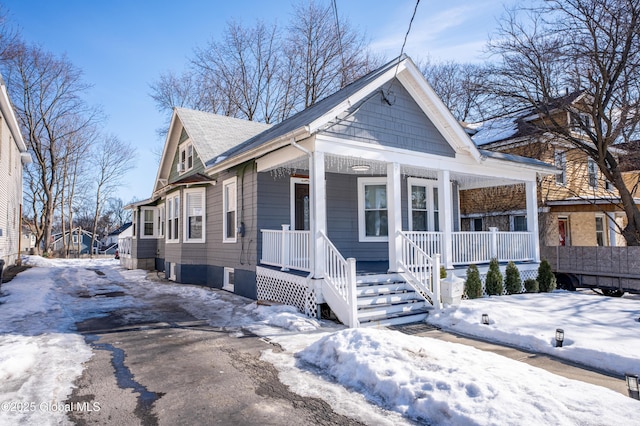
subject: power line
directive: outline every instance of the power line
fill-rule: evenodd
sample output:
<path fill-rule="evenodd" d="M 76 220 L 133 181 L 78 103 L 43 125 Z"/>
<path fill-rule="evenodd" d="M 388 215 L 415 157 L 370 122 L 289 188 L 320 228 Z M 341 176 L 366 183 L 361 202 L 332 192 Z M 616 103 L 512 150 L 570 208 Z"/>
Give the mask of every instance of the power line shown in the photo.
<path fill-rule="evenodd" d="M 400 59 L 403 55 L 405 46 L 415 17 L 420 0 L 416 0 L 416 2 L 411 19 L 410 20 L 408 28 L 406 33 L 404 39 L 401 49 L 395 75 L 397 76 L 397 72 L 399 67 Z"/>
<path fill-rule="evenodd" d="M 337 33 L 339 50 L 341 61 L 342 68 L 341 73 L 341 83 L 340 87 L 344 87 L 346 83 L 345 73 L 346 73 L 344 57 L 342 44 L 341 39 L 342 39 L 340 29 L 338 13 L 337 7 L 336 0 L 333 0 L 332 3 L 336 24 Z"/>

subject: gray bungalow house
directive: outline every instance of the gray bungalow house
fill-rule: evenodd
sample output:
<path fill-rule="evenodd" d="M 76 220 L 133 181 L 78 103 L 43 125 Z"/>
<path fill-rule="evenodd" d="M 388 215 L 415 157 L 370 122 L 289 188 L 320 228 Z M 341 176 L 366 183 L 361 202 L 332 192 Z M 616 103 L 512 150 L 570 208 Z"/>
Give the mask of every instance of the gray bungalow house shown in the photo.
<path fill-rule="evenodd" d="M 441 307 L 440 264 L 448 270 L 448 277 L 463 276 L 469 263 L 486 264 L 492 258 L 518 261 L 523 275 L 536 269 L 539 256 L 536 178 L 556 172 L 554 167 L 536 160 L 478 149 L 431 88 L 413 62 L 403 55 L 274 127 L 180 108 L 175 108 L 151 198 L 130 205 L 134 219 L 133 236 L 119 245 L 130 248 L 120 260 L 126 267 L 164 270 L 167 278 L 180 282 L 222 288 L 250 298 L 272 300 L 293 305 L 312 316 L 326 306 L 347 326 L 395 324 L 423 320 L 429 309 Z M 510 184 L 524 184 L 526 191 L 527 231 L 513 232 L 460 232 L 459 191 Z"/>

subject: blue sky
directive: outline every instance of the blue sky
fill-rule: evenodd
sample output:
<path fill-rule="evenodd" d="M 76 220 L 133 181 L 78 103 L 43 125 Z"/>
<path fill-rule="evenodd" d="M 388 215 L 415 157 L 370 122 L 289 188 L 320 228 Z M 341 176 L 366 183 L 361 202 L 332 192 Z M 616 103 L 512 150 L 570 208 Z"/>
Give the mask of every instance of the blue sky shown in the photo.
<path fill-rule="evenodd" d="M 150 96 L 149 84 L 157 80 L 160 74 L 167 71 L 182 72 L 195 47 L 203 47 L 209 39 L 220 37 L 228 20 L 234 19 L 250 26 L 257 19 L 286 25 L 292 11 L 292 0 L 229 1 L 201 0 L 136 0 L 112 0 L 104 1 L 82 0 L 0 0 L 12 22 L 19 26 L 24 39 L 57 54 L 66 54 L 71 61 L 84 72 L 85 81 L 92 85 L 88 101 L 101 106 L 107 116 L 106 131 L 136 146 L 138 153 L 136 168 L 130 171 L 118 196 L 128 203 L 134 196 L 141 200 L 150 196 L 157 171 L 157 154 L 164 142 L 155 131 L 165 125 L 167 118 L 158 112 Z M 420 3 L 405 50 L 415 60 L 428 57 L 437 60 L 478 61 L 482 59 L 482 50 L 490 32 L 496 28 L 496 19 L 503 11 L 502 0 L 453 0 L 436 2 L 427 0 Z M 337 0 L 338 14 L 347 18 L 371 40 L 371 48 L 391 58 L 398 55 L 415 4 L 414 0 Z"/>

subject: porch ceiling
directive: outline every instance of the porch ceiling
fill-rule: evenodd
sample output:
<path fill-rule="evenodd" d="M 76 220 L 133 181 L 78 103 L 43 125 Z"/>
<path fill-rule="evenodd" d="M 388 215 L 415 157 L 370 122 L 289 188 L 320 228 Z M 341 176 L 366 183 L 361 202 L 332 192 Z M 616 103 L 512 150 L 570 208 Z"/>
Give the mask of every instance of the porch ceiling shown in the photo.
<path fill-rule="evenodd" d="M 325 155 L 325 171 L 331 173 L 346 174 L 364 176 L 383 176 L 387 174 L 387 162 L 348 156 L 330 155 Z M 460 190 L 517 184 L 523 182 L 509 179 L 500 179 L 485 176 L 452 172 L 450 176 L 452 181 L 456 181 Z M 268 170 L 264 170 L 278 176 L 285 176 L 299 174 L 308 174 L 308 157 L 304 154 Z M 406 176 L 437 180 L 438 170 L 426 167 L 402 166 L 401 173 Z"/>

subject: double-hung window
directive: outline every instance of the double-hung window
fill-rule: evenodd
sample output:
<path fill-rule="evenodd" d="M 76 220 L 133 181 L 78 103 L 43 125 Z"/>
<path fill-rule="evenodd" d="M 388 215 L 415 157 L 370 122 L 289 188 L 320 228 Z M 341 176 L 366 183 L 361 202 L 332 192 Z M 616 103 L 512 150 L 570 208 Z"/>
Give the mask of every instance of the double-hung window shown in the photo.
<path fill-rule="evenodd" d="M 439 231 L 440 227 L 438 189 L 435 181 L 416 178 L 407 178 L 409 198 L 409 229 L 413 231 Z"/>
<path fill-rule="evenodd" d="M 184 229 L 183 234 L 185 243 L 194 242 L 205 242 L 205 188 L 197 188 L 185 190 L 184 195 L 185 199 L 184 206 L 185 210 L 184 215 Z"/>
<path fill-rule="evenodd" d="M 588 184 L 590 188 L 597 189 L 598 187 L 598 167 L 596 163 L 593 159 L 589 157 L 588 160 Z"/>
<path fill-rule="evenodd" d="M 193 144 L 190 142 L 185 142 L 180 146 L 179 157 L 179 172 L 183 173 L 188 171 L 192 169 L 194 164 L 194 155 Z"/>
<path fill-rule="evenodd" d="M 388 241 L 388 218 L 387 195 L 387 189 L 386 178 L 358 178 L 358 205 L 359 227 L 359 241 Z"/>
<path fill-rule="evenodd" d="M 155 227 L 156 217 L 157 212 L 156 208 L 146 207 L 142 207 L 141 210 L 142 223 L 141 226 L 141 238 L 154 238 L 157 236 Z"/>
<path fill-rule="evenodd" d="M 232 243 L 237 241 L 237 181 L 236 177 L 224 180 L 223 185 L 223 242 L 228 243 Z"/>
<path fill-rule="evenodd" d="M 596 215 L 595 219 L 596 241 L 598 246 L 604 246 L 608 245 L 607 242 L 607 235 L 605 226 L 606 222 L 605 217 L 601 215 Z"/>
<path fill-rule="evenodd" d="M 160 204 L 158 208 L 157 221 L 157 236 L 161 238 L 164 237 L 165 223 L 165 204 Z"/>
<path fill-rule="evenodd" d="M 174 196 L 168 197 L 166 202 L 167 206 L 167 210 L 166 239 L 167 242 L 177 242 L 179 238 L 179 222 L 180 202 L 180 198 L 178 194 Z"/>
<path fill-rule="evenodd" d="M 555 167 L 563 171 L 559 174 L 555 174 L 556 184 L 561 185 L 566 185 L 566 152 L 562 151 L 555 151 L 554 155 L 554 159 Z"/>

